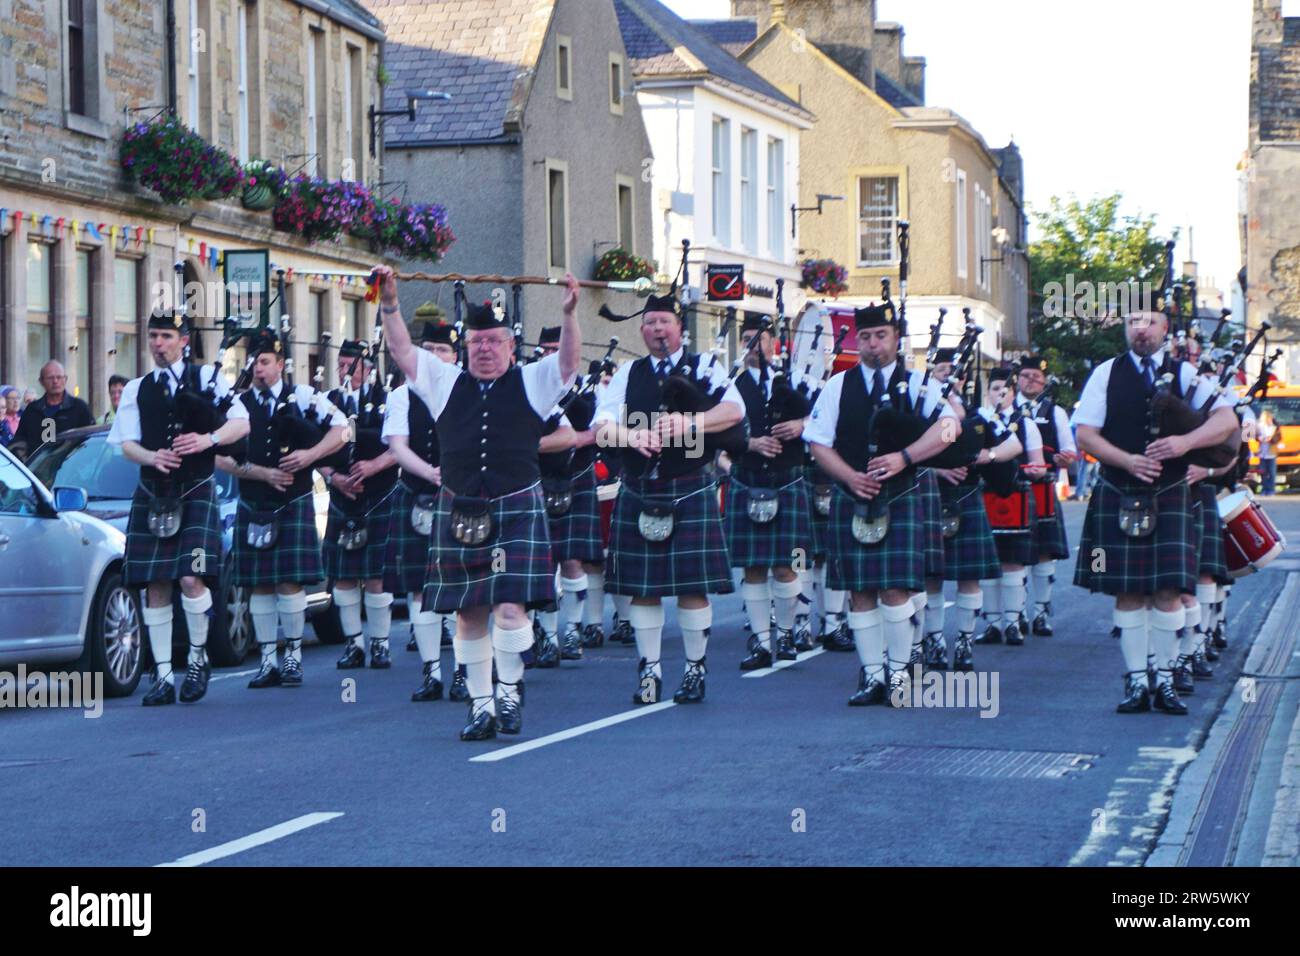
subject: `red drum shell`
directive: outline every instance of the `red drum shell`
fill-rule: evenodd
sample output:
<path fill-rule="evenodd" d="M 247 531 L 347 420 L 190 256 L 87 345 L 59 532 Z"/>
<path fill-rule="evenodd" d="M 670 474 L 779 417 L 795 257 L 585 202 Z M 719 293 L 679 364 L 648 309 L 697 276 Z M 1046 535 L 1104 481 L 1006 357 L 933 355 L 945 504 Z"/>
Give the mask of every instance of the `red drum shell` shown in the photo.
<path fill-rule="evenodd" d="M 989 491 L 982 493 L 991 528 L 994 533 L 1015 533 L 1028 531 L 1030 527 L 1030 500 L 1029 493 L 1022 489 L 1018 489 L 1005 498 Z"/>
<path fill-rule="evenodd" d="M 1236 492 L 1219 500 L 1219 512 L 1223 527 L 1226 563 L 1229 576 L 1237 578 L 1261 569 L 1281 554 L 1285 547 L 1285 539 L 1256 502 L 1245 492 Z"/>
<path fill-rule="evenodd" d="M 1054 483 L 1042 482 L 1033 482 L 1031 486 L 1033 491 L 1035 506 L 1035 512 L 1038 519 L 1055 518 L 1057 501 Z"/>

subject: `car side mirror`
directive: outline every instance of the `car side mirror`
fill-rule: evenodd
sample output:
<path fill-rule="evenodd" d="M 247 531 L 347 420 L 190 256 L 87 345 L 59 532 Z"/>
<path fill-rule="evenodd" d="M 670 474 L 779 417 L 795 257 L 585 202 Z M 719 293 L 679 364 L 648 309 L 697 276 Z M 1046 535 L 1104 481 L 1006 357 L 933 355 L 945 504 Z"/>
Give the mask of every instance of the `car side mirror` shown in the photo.
<path fill-rule="evenodd" d="M 83 511 L 88 505 L 88 496 L 86 490 L 80 487 L 61 486 L 53 489 L 54 509 L 59 512 L 72 511 Z"/>

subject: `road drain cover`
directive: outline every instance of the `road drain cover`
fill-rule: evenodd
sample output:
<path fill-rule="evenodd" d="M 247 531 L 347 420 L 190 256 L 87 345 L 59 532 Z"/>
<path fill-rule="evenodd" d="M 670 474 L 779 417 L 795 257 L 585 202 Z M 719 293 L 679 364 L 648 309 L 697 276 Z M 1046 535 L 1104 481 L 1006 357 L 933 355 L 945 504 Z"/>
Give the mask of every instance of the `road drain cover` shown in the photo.
<path fill-rule="evenodd" d="M 877 745 L 831 769 L 845 771 L 869 771 L 936 776 L 948 776 L 993 779 L 1060 779 L 1077 775 L 1090 767 L 1099 755 L 1078 753 L 1010 750 L 940 746 Z"/>

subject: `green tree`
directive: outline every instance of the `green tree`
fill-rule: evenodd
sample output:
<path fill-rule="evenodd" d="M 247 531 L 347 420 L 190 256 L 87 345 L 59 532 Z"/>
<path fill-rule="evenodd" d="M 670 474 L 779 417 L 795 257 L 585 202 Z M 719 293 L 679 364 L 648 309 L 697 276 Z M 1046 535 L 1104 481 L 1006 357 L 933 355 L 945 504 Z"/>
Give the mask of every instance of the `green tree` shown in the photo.
<path fill-rule="evenodd" d="M 1123 351 L 1125 340 L 1121 317 L 1110 313 L 1114 298 L 1106 292 L 1122 284 L 1131 289 L 1156 291 L 1166 273 L 1164 239 L 1153 234 L 1155 218 L 1120 214 L 1121 193 L 1081 201 L 1072 195 L 1067 201 L 1054 196 L 1046 210 L 1031 209 L 1039 239 L 1029 244 L 1028 252 L 1033 286 L 1030 297 L 1030 334 L 1035 350 L 1049 358 L 1052 371 L 1061 381 L 1057 394 L 1059 403 L 1068 409 L 1074 404 L 1093 366 Z"/>

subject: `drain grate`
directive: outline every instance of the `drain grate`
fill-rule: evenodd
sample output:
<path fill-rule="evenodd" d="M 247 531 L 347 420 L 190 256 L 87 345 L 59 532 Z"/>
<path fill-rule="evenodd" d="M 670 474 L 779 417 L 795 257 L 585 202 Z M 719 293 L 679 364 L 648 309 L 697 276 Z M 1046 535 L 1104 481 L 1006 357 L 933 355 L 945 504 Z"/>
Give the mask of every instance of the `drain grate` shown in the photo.
<path fill-rule="evenodd" d="M 1009 750 L 939 746 L 877 745 L 831 769 L 852 772 L 870 771 L 931 776 L 962 777 L 988 779 L 1061 779 L 1076 775 L 1090 768 L 1099 755 L 1078 753 Z"/>

